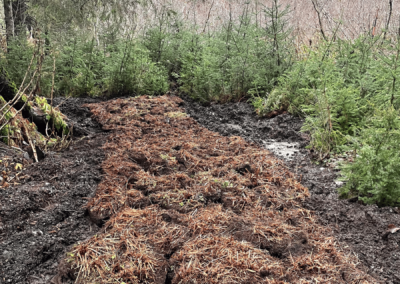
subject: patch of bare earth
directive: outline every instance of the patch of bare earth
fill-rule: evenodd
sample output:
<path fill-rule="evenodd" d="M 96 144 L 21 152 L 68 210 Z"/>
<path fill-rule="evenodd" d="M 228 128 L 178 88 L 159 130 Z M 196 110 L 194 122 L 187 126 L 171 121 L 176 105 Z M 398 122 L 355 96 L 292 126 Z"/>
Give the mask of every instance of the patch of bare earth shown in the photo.
<path fill-rule="evenodd" d="M 75 129 L 81 129 L 81 134 L 89 135 L 76 139 L 69 148 L 59 152 L 47 152 L 44 158 L 38 163 L 33 163 L 28 154 L 17 148 L 12 148 L 0 143 L 0 170 L 1 174 L 0 189 L 0 283 L 21 284 L 41 284 L 50 283 L 57 272 L 58 263 L 65 258 L 66 252 L 71 249 L 72 245 L 94 235 L 99 229 L 89 218 L 86 213 L 84 207 L 87 203 L 88 198 L 93 196 L 102 175 L 101 163 L 104 159 L 104 153 L 101 148 L 108 135 L 102 132 L 90 118 L 91 114 L 87 108 L 81 107 L 82 102 L 92 102 L 97 101 L 92 99 L 66 100 L 60 109 L 74 122 Z"/>
<path fill-rule="evenodd" d="M 179 108 L 182 102 L 179 97 L 166 96 L 151 98 L 143 96 L 138 98 L 123 99 L 88 105 L 97 119 L 111 133 L 103 149 L 106 159 L 101 166 L 105 174 L 94 197 L 89 200 L 87 209 L 92 220 L 103 227 L 98 234 L 76 245 L 68 255 L 65 266 L 70 268 L 59 275 L 62 282 L 74 281 L 78 283 L 374 283 L 378 282 L 357 266 L 359 262 L 353 254 L 342 247 L 329 228 L 322 225 L 312 211 L 305 209 L 301 204 L 310 195 L 283 163 L 266 150 L 237 136 L 224 137 L 201 126 Z"/>

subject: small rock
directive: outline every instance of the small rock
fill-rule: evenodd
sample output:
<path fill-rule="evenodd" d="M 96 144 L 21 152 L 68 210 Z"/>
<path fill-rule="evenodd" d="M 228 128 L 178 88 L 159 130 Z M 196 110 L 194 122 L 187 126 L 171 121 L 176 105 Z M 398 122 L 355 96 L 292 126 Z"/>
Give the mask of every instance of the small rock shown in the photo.
<path fill-rule="evenodd" d="M 36 237 L 37 236 L 43 235 L 43 232 L 40 230 L 33 230 L 32 229 L 31 234 Z"/>
<path fill-rule="evenodd" d="M 226 124 L 227 128 L 232 129 L 230 130 L 238 131 L 238 132 L 242 131 L 242 128 L 238 125 L 230 124 Z"/>
<path fill-rule="evenodd" d="M 23 155 L 24 159 L 29 160 L 30 158 L 29 154 L 26 152 L 24 152 Z"/>
<path fill-rule="evenodd" d="M 335 184 L 338 186 L 342 186 L 344 183 L 341 181 L 335 181 Z"/>
<path fill-rule="evenodd" d="M 3 252 L 3 256 L 7 259 L 11 259 L 12 257 L 12 252 L 6 251 L 6 250 Z"/>

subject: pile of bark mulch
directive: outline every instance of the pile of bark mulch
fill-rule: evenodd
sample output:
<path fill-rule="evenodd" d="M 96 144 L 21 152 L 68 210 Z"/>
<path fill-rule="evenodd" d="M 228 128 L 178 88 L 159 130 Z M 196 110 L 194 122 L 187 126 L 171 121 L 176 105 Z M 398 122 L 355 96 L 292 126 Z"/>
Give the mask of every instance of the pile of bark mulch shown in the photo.
<path fill-rule="evenodd" d="M 0 169 L 1 173 L 0 192 L 0 283 L 29 283 L 33 284 L 50 283 L 56 273 L 59 262 L 65 258 L 67 250 L 74 244 L 91 236 L 97 232 L 99 228 L 91 222 L 84 209 L 88 198 L 93 196 L 102 175 L 101 163 L 104 159 L 104 153 L 101 148 L 107 136 L 90 117 L 92 113 L 81 104 L 99 101 L 92 99 L 71 99 L 64 102 L 60 108 L 65 113 L 77 128 L 87 136 L 78 138 L 73 142 L 69 148 L 59 152 L 48 152 L 42 161 L 33 164 L 31 158 L 28 153 L 5 145 L 0 145 Z M 56 105 L 64 100 L 58 99 Z"/>
<path fill-rule="evenodd" d="M 262 148 L 237 136 L 224 137 L 201 126 L 179 108 L 182 103 L 180 98 L 168 96 L 153 98 L 146 97 L 123 99 L 88 105 L 105 130 L 111 131 L 103 150 L 107 157 L 102 166 L 105 175 L 96 192 L 87 205 L 87 209 L 92 220 L 103 227 L 99 233 L 83 242 L 78 243 L 68 255 L 67 264 L 71 269 L 67 272 L 59 275 L 61 281 L 67 282 L 68 277 L 77 283 L 378 283 L 372 277 L 365 273 L 356 257 L 339 243 L 329 228 L 320 224 L 319 219 L 302 205 L 309 193 L 281 161 Z"/>

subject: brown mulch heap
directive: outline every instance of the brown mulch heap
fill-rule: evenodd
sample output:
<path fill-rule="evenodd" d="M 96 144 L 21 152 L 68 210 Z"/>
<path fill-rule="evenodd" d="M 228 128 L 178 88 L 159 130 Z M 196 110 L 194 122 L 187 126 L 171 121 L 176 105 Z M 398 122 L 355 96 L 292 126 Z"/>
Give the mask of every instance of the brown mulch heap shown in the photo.
<path fill-rule="evenodd" d="M 107 158 L 102 165 L 105 174 L 94 197 L 90 199 L 87 208 L 92 219 L 99 224 L 105 223 L 100 233 L 74 247 L 66 259 L 73 269 L 78 283 L 374 283 L 378 282 L 358 268 L 358 259 L 336 241 L 330 229 L 319 224 L 316 216 L 310 211 L 303 208 L 301 204 L 309 195 L 308 191 L 283 164 L 266 150 L 239 137 L 224 137 L 201 126 L 185 114 L 178 106 L 183 102 L 177 97 L 165 96 L 153 98 L 143 96 L 138 98 L 122 99 L 89 105 L 96 118 L 111 134 L 103 148 Z"/>

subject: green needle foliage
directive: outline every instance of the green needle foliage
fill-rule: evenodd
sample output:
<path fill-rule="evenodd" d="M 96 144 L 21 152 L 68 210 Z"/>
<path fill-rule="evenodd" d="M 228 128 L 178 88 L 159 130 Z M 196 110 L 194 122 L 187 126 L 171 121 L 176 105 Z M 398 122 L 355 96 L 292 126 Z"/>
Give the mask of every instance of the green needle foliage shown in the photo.
<path fill-rule="evenodd" d="M 387 205 L 394 206 L 400 204 L 400 185 L 398 181 L 400 176 L 400 125 L 399 112 L 392 107 L 386 110 L 376 110 L 376 114 L 368 120 L 369 126 L 361 130 L 360 134 L 353 142 L 355 153 L 357 153 L 357 157 L 353 163 L 349 163 L 342 166 L 342 171 L 343 179 L 347 184 L 339 190 L 343 196 L 357 196 L 366 203 L 370 204 L 375 203 L 379 205 Z"/>
<path fill-rule="evenodd" d="M 180 90 L 202 101 L 221 101 L 236 100 L 254 93 L 263 96 L 273 88 L 279 76 L 292 65 L 292 59 L 293 49 L 291 44 L 290 31 L 286 19 L 289 10 L 278 5 L 278 1 L 274 1 L 272 8 L 265 8 L 264 14 L 266 21 L 264 26 L 259 25 L 249 9 L 245 8 L 240 18 L 236 21 L 231 17 L 222 27 L 211 32 L 206 32 L 206 27 L 199 27 L 195 25 L 184 25 L 177 15 L 168 10 L 162 11 L 160 21 L 149 29 L 143 38 L 144 44 L 150 51 L 150 56 L 154 62 L 162 64 L 168 71 L 170 79 L 179 83 Z"/>
<path fill-rule="evenodd" d="M 299 60 L 278 79 L 280 83 L 265 97 L 254 96 L 252 102 L 259 114 L 264 115 L 274 110 L 283 109 L 304 117 L 305 121 L 302 130 L 310 135 L 310 143 L 308 147 L 314 149 L 322 160 L 332 153 L 341 153 L 345 151 L 355 152 L 354 161 L 342 166 L 343 179 L 348 183 L 339 191 L 345 196 L 359 196 L 365 203 L 376 203 L 380 205 L 394 205 L 400 203 L 400 187 L 396 184 L 400 177 L 399 163 L 400 127 L 399 121 L 400 95 L 399 85 L 400 73 L 399 67 L 400 43 L 399 37 L 385 40 L 378 36 L 374 38 L 366 34 L 352 41 L 342 40 L 321 43 L 316 49 L 306 49 L 304 57 Z"/>
<path fill-rule="evenodd" d="M 399 203 L 400 193 L 395 181 L 400 178 L 396 165 L 399 161 L 399 151 L 400 67 L 400 37 L 389 33 L 384 36 L 365 34 L 351 40 L 338 38 L 340 26 L 331 35 L 331 40 L 320 40 L 317 46 L 294 48 L 293 33 L 288 23 L 289 8 L 280 6 L 278 0 L 270 0 L 269 5 L 255 11 L 250 2 L 242 5 L 243 9 L 240 16 L 234 16 L 231 9 L 227 19 L 215 18 L 212 24 L 207 20 L 198 26 L 194 10 L 184 15 L 173 10 L 171 5 L 136 0 L 106 1 L 78 1 L 78 6 L 62 0 L 56 0 L 52 6 L 48 0 L 35 1 L 30 4 L 30 10 L 42 25 L 35 39 L 44 41 L 46 53 L 43 59 L 40 80 L 40 91 L 43 96 L 51 94 L 54 58 L 56 67 L 54 89 L 55 95 L 68 96 L 132 95 L 145 94 L 152 95 L 163 94 L 171 88 L 178 93 L 184 93 L 203 102 L 250 100 L 259 116 L 267 116 L 275 110 L 284 111 L 303 117 L 305 122 L 301 130 L 310 136 L 309 146 L 319 155 L 319 160 L 323 160 L 330 155 L 347 151 L 354 153 L 353 162 L 343 165 L 343 179 L 347 182 L 341 193 L 345 196 L 359 196 L 364 202 L 393 205 Z M 18 87 L 21 83 L 35 48 L 22 36 L 8 42 L 8 52 L 1 54 L 1 64 Z M 56 17 L 59 9 L 71 12 Z M 188 20 L 192 12 L 194 21 Z M 35 61 L 31 70 L 35 70 Z"/>
<path fill-rule="evenodd" d="M 354 135 L 367 124 L 366 118 L 374 114 L 374 108 L 370 107 L 372 103 L 383 110 L 392 105 L 398 110 L 399 104 L 399 91 L 396 85 L 400 75 L 398 65 L 399 44 L 363 36 L 352 42 L 339 40 L 335 42 L 322 43 L 316 50 L 308 50 L 306 59 L 297 61 L 292 68 L 279 78 L 279 83 L 267 98 L 256 98 L 252 100 L 259 114 L 264 114 L 276 109 L 283 108 L 295 114 L 305 116 L 307 120 L 302 130 L 311 133 L 311 147 L 320 152 L 322 157 L 332 151 L 341 151 L 340 147 L 347 143 L 346 135 Z"/>
<path fill-rule="evenodd" d="M 265 10 L 265 17 L 269 20 L 264 28 L 255 23 L 247 10 L 245 10 L 238 22 L 229 21 L 222 29 L 210 35 L 203 34 L 192 38 L 189 51 L 182 59 L 182 69 L 179 80 L 182 86 L 182 90 L 203 101 L 216 100 L 225 101 L 239 99 L 250 94 L 259 94 L 263 96 L 273 88 L 279 75 L 289 68 L 292 63 L 291 57 L 292 51 L 290 45 L 289 32 L 286 25 L 285 17 L 289 10 L 283 9 L 275 2 L 273 7 Z"/>
<path fill-rule="evenodd" d="M 90 40 L 79 37 L 73 39 L 63 43 L 65 44 L 57 49 L 51 50 L 51 54 L 45 57 L 42 68 L 41 84 L 41 91 L 43 95 L 50 95 L 52 86 L 53 55 L 56 59 L 55 90 L 56 95 L 69 96 L 67 95 L 78 96 L 87 95 L 96 96 L 105 94 L 110 96 L 123 95 L 147 94 L 151 95 L 165 93 L 168 89 L 168 80 L 166 68 L 153 62 L 150 58 L 149 51 L 135 39 L 122 39 L 110 44 L 105 48 L 97 46 L 94 39 Z M 24 41 L 13 41 L 3 62 L 9 71 L 10 76 L 17 85 L 21 84 L 33 52 L 33 48 Z"/>

